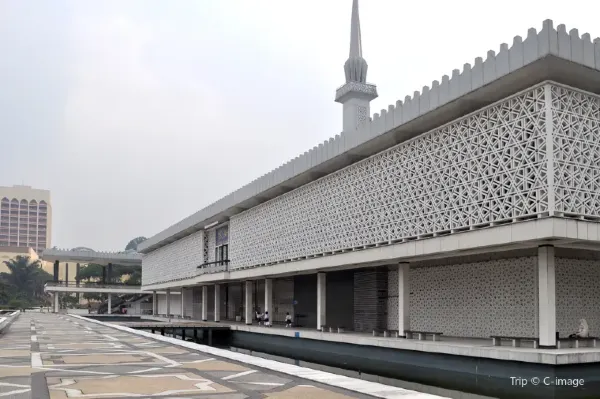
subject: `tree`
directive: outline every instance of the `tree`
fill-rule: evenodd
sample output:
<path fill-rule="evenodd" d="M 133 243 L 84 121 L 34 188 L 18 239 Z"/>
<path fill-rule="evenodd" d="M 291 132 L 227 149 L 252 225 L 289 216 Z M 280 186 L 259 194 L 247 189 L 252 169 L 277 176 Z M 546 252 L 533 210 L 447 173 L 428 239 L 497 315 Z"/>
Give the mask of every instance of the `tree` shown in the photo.
<path fill-rule="evenodd" d="M 125 251 L 132 250 L 138 251 L 137 250 L 139 244 L 148 239 L 145 237 L 141 236 L 136 238 L 135 238 L 130 241 L 125 248 Z"/>
<path fill-rule="evenodd" d="M 93 280 L 95 281 L 101 279 L 103 275 L 103 266 L 101 265 L 91 263 L 80 268 L 79 272 L 75 278 L 80 281 L 85 280 L 89 282 Z"/>
<path fill-rule="evenodd" d="M 10 298 L 9 291 L 9 287 L 7 283 L 1 278 L 0 279 L 0 304 L 3 304 L 8 302 Z"/>
<path fill-rule="evenodd" d="M 29 257 L 18 256 L 13 259 L 3 262 L 7 267 L 9 272 L 0 273 L 0 279 L 3 283 L 4 297 L 8 294 L 9 300 L 19 300 L 23 303 L 31 304 L 44 302 L 46 296 L 44 289 L 44 284 L 48 281 L 52 279 L 52 275 L 43 270 L 39 260 L 31 261 Z"/>
<path fill-rule="evenodd" d="M 59 297 L 60 304 L 62 308 L 66 309 L 75 307 L 78 303 L 77 297 L 67 294 Z"/>
<path fill-rule="evenodd" d="M 141 285 L 141 279 L 142 273 L 141 275 L 141 270 L 135 270 L 133 273 L 129 274 L 129 278 L 125 281 L 125 284 L 130 285 Z"/>

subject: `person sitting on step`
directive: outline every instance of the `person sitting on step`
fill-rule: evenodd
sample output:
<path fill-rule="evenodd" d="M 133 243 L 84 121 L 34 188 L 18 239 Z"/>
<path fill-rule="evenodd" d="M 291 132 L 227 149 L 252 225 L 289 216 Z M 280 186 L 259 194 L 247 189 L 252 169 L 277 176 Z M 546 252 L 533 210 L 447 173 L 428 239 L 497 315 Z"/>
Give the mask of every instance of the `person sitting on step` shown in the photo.
<path fill-rule="evenodd" d="M 266 326 L 270 326 L 269 317 L 268 311 L 265 311 L 263 318 L 264 325 Z"/>
<path fill-rule="evenodd" d="M 570 335 L 569 338 L 585 338 L 589 337 L 589 327 L 587 322 L 585 319 L 581 319 L 580 322 L 579 328 L 577 333 L 573 334 Z"/>
<path fill-rule="evenodd" d="M 255 311 L 255 315 L 258 325 L 260 326 L 263 320 L 262 314 L 261 314 L 259 310 L 257 310 Z"/>
<path fill-rule="evenodd" d="M 292 324 L 292 318 L 289 312 L 286 312 L 285 323 L 286 328 L 290 328 Z"/>

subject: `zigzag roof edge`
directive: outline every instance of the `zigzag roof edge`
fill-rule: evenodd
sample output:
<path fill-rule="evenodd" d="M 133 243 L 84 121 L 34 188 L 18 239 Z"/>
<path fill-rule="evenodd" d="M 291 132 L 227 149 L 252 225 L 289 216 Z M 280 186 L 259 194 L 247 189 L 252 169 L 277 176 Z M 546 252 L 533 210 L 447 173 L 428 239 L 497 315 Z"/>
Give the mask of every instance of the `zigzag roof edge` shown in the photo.
<path fill-rule="evenodd" d="M 404 101 L 400 100 L 377 113 L 370 120 L 363 128 L 354 132 L 342 132 L 294 158 L 193 214 L 151 237 L 139 245 L 138 251 L 143 252 L 165 245 L 165 241 L 174 236 L 194 228 L 198 225 L 233 207 L 283 183 L 353 149 L 374 138 L 424 115 L 540 59 L 552 55 L 600 71 L 600 37 L 593 40 L 588 32 L 580 36 L 577 29 L 572 29 L 567 33 L 566 26 L 560 23 L 555 30 L 552 20 L 548 19 L 542 22 L 542 28 L 539 32 L 534 28 L 530 28 L 524 41 L 520 35 L 514 37 L 512 47 L 503 42 L 498 53 L 489 49 L 485 60 L 481 57 L 475 58 L 473 66 L 465 62 L 462 71 L 453 69 L 451 76 L 443 75 L 440 81 L 434 80 L 430 86 L 423 86 L 422 91 L 415 91 L 412 97 L 407 95 Z"/>

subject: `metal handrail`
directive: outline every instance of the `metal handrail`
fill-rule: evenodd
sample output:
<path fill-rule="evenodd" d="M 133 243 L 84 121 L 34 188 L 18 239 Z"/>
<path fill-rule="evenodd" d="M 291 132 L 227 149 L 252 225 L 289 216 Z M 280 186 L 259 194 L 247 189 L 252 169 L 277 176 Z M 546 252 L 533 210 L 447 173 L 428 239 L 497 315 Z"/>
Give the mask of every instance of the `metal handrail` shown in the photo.
<path fill-rule="evenodd" d="M 79 287 L 102 288 L 110 288 L 114 287 L 123 288 L 138 288 L 142 285 L 132 285 L 120 282 L 109 283 L 95 282 L 89 282 L 81 280 L 79 282 Z M 64 287 L 77 286 L 77 281 L 48 280 L 50 281 L 46 281 L 45 286 Z"/>
<path fill-rule="evenodd" d="M 206 262 L 196 267 L 199 268 L 206 268 L 206 267 L 211 265 L 220 266 L 228 266 L 230 262 L 230 260 L 219 260 L 221 261 Z"/>

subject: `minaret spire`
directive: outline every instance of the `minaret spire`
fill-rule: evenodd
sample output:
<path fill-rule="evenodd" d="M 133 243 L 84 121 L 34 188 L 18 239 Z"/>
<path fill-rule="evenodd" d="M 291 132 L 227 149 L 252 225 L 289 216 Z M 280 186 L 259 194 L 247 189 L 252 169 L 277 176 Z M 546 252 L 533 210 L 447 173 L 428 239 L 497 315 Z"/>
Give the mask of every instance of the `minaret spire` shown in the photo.
<path fill-rule="evenodd" d="M 353 0 L 351 22 L 351 33 L 349 57 L 344 65 L 346 84 L 339 88 L 336 93 L 336 102 L 341 102 L 344 106 L 344 112 L 343 131 L 357 130 L 369 119 L 370 111 L 369 102 L 377 96 L 376 86 L 366 82 L 368 66 L 362 55 L 361 29 L 359 15 L 358 0 Z"/>
<path fill-rule="evenodd" d="M 351 21 L 351 34 L 350 49 L 349 58 L 362 58 L 362 50 L 361 37 L 360 22 L 358 6 L 358 0 L 353 0 L 352 14 Z"/>
<path fill-rule="evenodd" d="M 368 66 L 362 55 L 361 32 L 358 5 L 358 0 L 353 0 L 351 23 L 351 33 L 349 57 L 344 66 L 346 78 L 346 82 L 355 82 L 366 83 L 366 77 Z"/>

